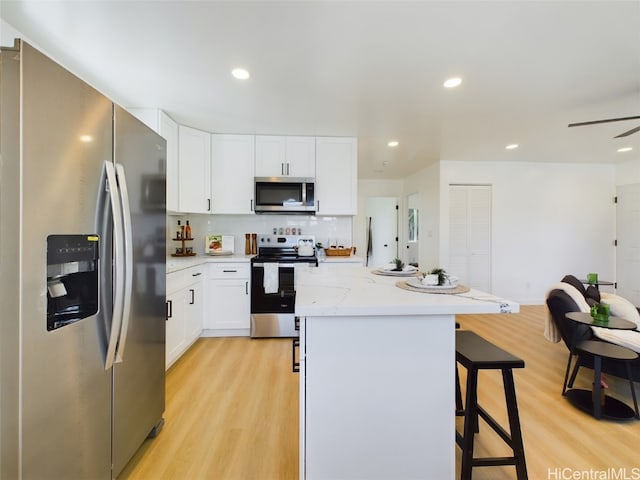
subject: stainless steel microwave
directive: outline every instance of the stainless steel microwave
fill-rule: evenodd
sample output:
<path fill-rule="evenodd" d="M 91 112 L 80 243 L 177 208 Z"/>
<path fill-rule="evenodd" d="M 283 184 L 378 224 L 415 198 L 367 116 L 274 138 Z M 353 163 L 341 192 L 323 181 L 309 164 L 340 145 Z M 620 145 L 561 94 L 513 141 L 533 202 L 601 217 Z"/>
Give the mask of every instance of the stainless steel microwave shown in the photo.
<path fill-rule="evenodd" d="M 314 187 L 314 178 L 274 177 L 255 177 L 255 213 L 310 214 L 314 214 L 316 209 Z"/>

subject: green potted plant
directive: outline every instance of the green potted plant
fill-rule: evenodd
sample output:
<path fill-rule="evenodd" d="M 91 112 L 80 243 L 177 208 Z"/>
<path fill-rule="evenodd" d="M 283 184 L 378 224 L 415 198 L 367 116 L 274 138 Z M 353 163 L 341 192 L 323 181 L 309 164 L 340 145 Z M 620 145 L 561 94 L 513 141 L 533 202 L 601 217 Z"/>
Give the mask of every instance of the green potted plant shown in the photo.
<path fill-rule="evenodd" d="M 392 271 L 402 271 L 404 267 L 405 266 L 403 261 L 399 258 L 395 258 L 392 263 L 395 263 L 395 269 Z"/>
<path fill-rule="evenodd" d="M 448 279 L 448 275 L 444 269 L 440 268 L 435 268 L 425 274 L 423 282 L 428 285 L 439 285 L 437 286 L 445 285 Z"/>

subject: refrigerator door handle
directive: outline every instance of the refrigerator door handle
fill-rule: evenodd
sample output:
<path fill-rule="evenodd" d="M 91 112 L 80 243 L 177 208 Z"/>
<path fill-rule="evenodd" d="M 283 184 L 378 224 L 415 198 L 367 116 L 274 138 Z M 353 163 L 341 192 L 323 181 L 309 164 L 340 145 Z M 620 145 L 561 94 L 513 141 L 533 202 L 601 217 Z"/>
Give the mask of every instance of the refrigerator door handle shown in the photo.
<path fill-rule="evenodd" d="M 133 280 L 133 254 L 132 225 L 129 198 L 124 169 L 122 164 L 116 163 L 116 176 L 118 183 L 122 213 L 122 225 L 124 240 L 123 244 L 124 250 L 124 273 L 123 296 L 122 318 L 118 343 L 116 352 L 115 363 L 122 363 L 125 348 L 129 322 Z"/>
<path fill-rule="evenodd" d="M 105 362 L 105 370 L 109 370 L 113 366 L 115 359 L 118 340 L 122 322 L 122 314 L 124 299 L 122 293 L 123 285 L 122 273 L 125 271 L 124 266 L 123 243 L 122 213 L 115 169 L 111 161 L 105 161 L 104 167 L 104 171 L 106 175 L 106 183 L 105 188 L 108 190 L 113 218 L 113 245 L 115 269 L 113 274 L 114 281 L 113 309 Z"/>

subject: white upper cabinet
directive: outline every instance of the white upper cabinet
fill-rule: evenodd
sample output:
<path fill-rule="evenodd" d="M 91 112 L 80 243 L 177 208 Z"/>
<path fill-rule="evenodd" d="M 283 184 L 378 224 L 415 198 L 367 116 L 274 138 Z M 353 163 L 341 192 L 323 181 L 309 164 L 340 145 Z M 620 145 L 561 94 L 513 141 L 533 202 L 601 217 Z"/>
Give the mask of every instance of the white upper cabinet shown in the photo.
<path fill-rule="evenodd" d="M 162 110 L 154 108 L 134 108 L 128 110 L 136 117 L 152 129 L 161 135 L 166 141 L 166 201 L 166 209 L 171 212 L 178 212 L 178 200 L 179 196 L 178 191 L 179 184 L 178 169 L 178 124 Z"/>
<path fill-rule="evenodd" d="M 255 139 L 254 135 L 238 135 L 212 134 L 211 139 L 211 191 L 212 195 L 211 208 L 211 213 L 220 214 L 253 214 Z"/>
<path fill-rule="evenodd" d="M 258 135 L 255 141 L 255 177 L 315 177 L 315 137 Z"/>
<path fill-rule="evenodd" d="M 160 110 L 159 123 L 159 134 L 167 140 L 167 157 L 166 180 L 166 210 L 173 212 L 178 211 L 179 207 L 179 172 L 178 151 L 179 147 L 178 132 L 178 124 L 166 114 Z"/>
<path fill-rule="evenodd" d="M 316 137 L 316 179 L 315 188 L 317 215 L 357 215 L 357 139 L 350 137 Z"/>
<path fill-rule="evenodd" d="M 179 211 L 187 213 L 211 213 L 211 133 L 180 125 L 179 130 L 179 169 L 178 173 L 179 183 Z"/>
<path fill-rule="evenodd" d="M 315 137 L 289 136 L 285 137 L 286 153 L 285 159 L 286 161 L 287 176 L 296 177 L 304 177 L 313 178 L 316 174 L 316 150 Z"/>

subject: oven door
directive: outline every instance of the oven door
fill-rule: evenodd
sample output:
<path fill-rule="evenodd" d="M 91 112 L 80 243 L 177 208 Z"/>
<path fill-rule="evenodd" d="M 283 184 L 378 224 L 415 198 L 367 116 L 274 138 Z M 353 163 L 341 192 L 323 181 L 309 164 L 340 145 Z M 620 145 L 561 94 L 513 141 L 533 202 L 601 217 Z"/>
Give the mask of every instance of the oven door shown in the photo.
<path fill-rule="evenodd" d="M 295 305 L 295 264 L 279 264 L 278 273 L 278 293 L 265 293 L 264 284 L 264 264 L 255 261 L 252 265 L 251 286 L 251 325 L 250 334 L 252 338 L 279 337 L 290 338 L 297 337 L 298 333 L 295 328 L 295 319 L 294 315 Z"/>

